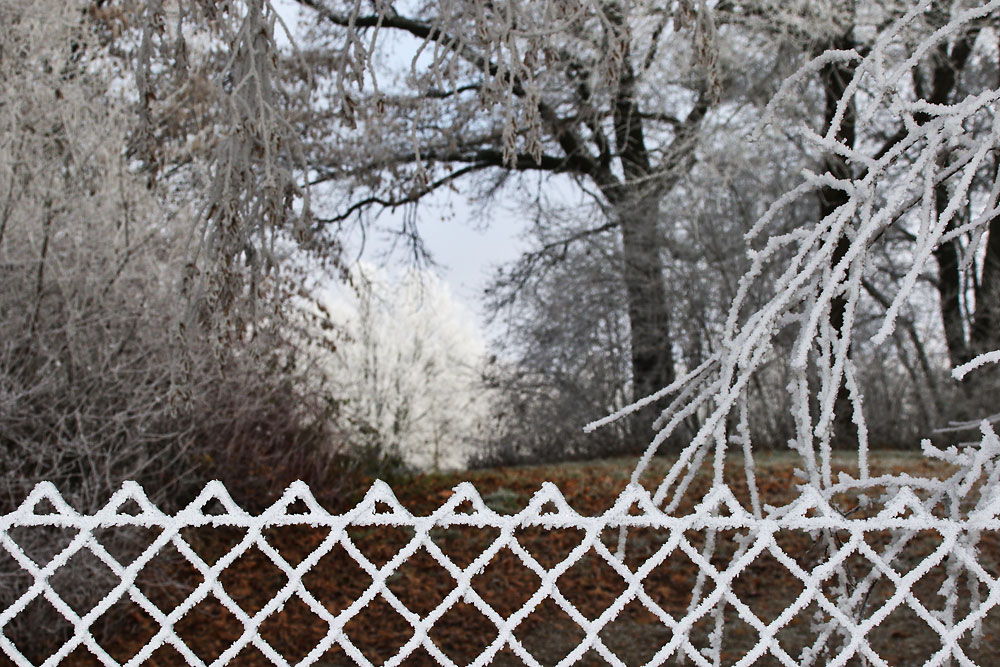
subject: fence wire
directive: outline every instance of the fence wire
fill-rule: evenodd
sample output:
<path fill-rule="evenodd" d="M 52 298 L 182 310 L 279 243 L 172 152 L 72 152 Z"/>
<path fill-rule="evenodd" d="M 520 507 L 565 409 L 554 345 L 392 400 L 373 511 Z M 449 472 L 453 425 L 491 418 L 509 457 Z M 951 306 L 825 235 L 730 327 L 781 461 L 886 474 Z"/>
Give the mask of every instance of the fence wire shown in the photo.
<path fill-rule="evenodd" d="M 338 649 L 357 665 L 372 665 L 345 627 L 378 597 L 411 625 L 412 634 L 384 664 L 397 666 L 421 648 L 438 664 L 453 667 L 456 663 L 430 636 L 434 624 L 459 603 L 487 618 L 497 633 L 469 665 L 488 665 L 503 651 L 532 667 L 542 664 L 514 631 L 548 599 L 582 630 L 583 638 L 558 664 L 568 666 L 593 653 L 615 667 L 627 664 L 608 644 L 605 630 L 628 605 L 642 604 L 669 637 L 645 664 L 658 666 L 673 658 L 704 667 L 759 664 L 804 665 L 891 664 L 870 644 L 870 634 L 897 609 L 908 608 L 941 643 L 924 665 L 977 665 L 969 652 L 988 617 L 996 618 L 1000 595 L 996 564 L 984 563 L 978 548 L 983 534 L 1000 532 L 1000 496 L 960 518 L 937 516 L 911 487 L 903 486 L 866 517 L 847 517 L 815 490 L 806 488 L 794 502 L 756 517 L 745 509 L 727 486 L 716 486 L 691 513 L 676 517 L 657 509 L 646 489 L 631 483 L 608 511 L 599 516 L 582 516 L 571 508 L 556 486 L 546 482 L 518 514 L 501 514 L 491 509 L 471 484 L 461 483 L 435 513 L 416 517 L 399 503 L 389 486 L 377 481 L 360 504 L 345 514 L 331 514 L 321 507 L 305 484 L 295 483 L 265 512 L 253 516 L 237 506 L 220 483 L 212 481 L 188 507 L 172 516 L 159 511 L 136 483 L 126 483 L 99 512 L 85 516 L 68 505 L 51 483 L 40 483 L 15 511 L 0 517 L 0 544 L 33 583 L 0 613 L 0 649 L 18 667 L 34 665 L 3 630 L 31 604 L 44 599 L 72 625 L 72 637 L 40 664 L 55 666 L 82 647 L 106 666 L 143 664 L 161 647 L 172 646 L 190 666 L 207 665 L 177 632 L 175 625 L 202 601 L 213 597 L 243 625 L 241 635 L 208 665 L 225 665 L 250 645 L 276 666 L 311 665 Z M 249 549 L 258 548 L 288 579 L 273 598 L 255 613 L 245 611 L 220 582 L 220 575 Z M 340 611 L 331 610 L 304 584 L 304 576 L 328 553 L 339 545 L 372 580 L 361 595 Z M 802 590 L 773 620 L 762 620 L 735 589 L 733 582 L 762 556 L 778 563 Z M 292 663 L 261 636 L 260 627 L 295 597 L 326 625 L 326 634 L 304 658 Z M 155 622 L 155 634 L 128 662 L 118 663 L 93 635 L 94 622 L 123 600 L 138 606 Z M 451 578 L 451 590 L 433 610 L 423 615 L 408 608 L 388 583 L 405 562 L 424 549 Z M 136 583 L 141 571 L 169 544 L 196 569 L 202 581 L 171 610 L 161 610 Z M 560 577 L 588 553 L 624 580 L 624 590 L 595 618 L 582 613 L 561 588 Z M 80 614 L 58 594 L 49 580 L 85 549 L 111 570 L 118 583 L 95 606 Z M 504 550 L 538 577 L 539 586 L 522 605 L 508 614 L 491 605 L 472 582 Z M 643 586 L 651 572 L 681 557 L 695 564 L 698 573 L 685 611 L 672 612 Z M 468 565 L 460 566 L 437 545 L 430 531 L 461 526 L 492 529 L 499 534 Z M 545 566 L 517 538 L 529 528 L 545 531 L 575 529 L 583 535 L 581 542 L 554 565 Z M 265 537 L 266 530 L 287 525 L 329 529 L 319 546 L 294 566 Z M 408 528 L 409 540 L 388 562 L 378 566 L 359 549 L 348 528 Z M 181 534 L 194 526 L 244 529 L 245 536 L 213 564 L 206 562 Z M 154 540 L 131 562 L 123 565 L 103 545 L 96 532 L 138 526 L 159 531 Z M 55 528 L 79 531 L 49 562 L 35 562 L 15 539 L 14 530 Z M 609 531 L 653 531 L 663 537 L 649 556 L 630 566 L 606 536 Z M 733 659 L 726 650 L 726 631 L 733 615 L 757 634 L 748 651 Z M 790 531 L 807 535 L 809 543 L 821 546 L 822 558 L 810 565 L 776 538 Z M 806 614 L 811 637 L 792 654 L 779 634 Z M 933 548 L 914 564 L 899 559 L 908 544 L 926 533 L 934 534 Z M 932 570 L 943 571 L 936 607 L 913 587 Z M 718 536 L 734 534 L 737 546 L 724 563 L 713 556 Z M 872 608 L 872 590 L 878 581 L 891 583 L 891 593 Z M 715 624 L 705 640 L 695 642 L 695 628 Z M 847 565 L 861 560 L 869 566 L 861 576 Z"/>

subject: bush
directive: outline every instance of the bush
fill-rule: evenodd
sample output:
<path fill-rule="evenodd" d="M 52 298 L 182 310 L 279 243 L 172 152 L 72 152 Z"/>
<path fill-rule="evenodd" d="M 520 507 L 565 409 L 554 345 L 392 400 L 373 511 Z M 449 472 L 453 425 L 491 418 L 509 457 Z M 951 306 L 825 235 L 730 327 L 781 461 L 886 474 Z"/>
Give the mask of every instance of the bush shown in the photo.
<path fill-rule="evenodd" d="M 226 313 L 200 313 L 180 296 L 191 271 L 186 243 L 196 218 L 184 202 L 169 204 L 172 183 L 153 184 L 135 170 L 127 154 L 131 114 L 126 101 L 114 93 L 116 64 L 102 47 L 101 36 L 75 2 L 13 2 L 0 5 L 0 101 L 0 282 L 0 513 L 11 512 L 40 480 L 52 481 L 69 504 L 84 513 L 101 508 L 124 480 L 137 480 L 161 509 L 171 513 L 190 501 L 209 479 L 222 479 L 236 500 L 250 510 L 263 509 L 289 482 L 300 477 L 336 497 L 352 467 L 333 458 L 347 446 L 334 429 L 338 407 L 281 328 L 281 309 L 287 301 L 288 285 L 276 278 L 259 288 L 260 315 L 250 327 L 226 329 Z M 107 567 L 83 555 L 59 570 L 60 594 L 71 606 L 93 604 L 95 591 L 110 589 L 115 579 Z M 2 628 L 4 634 L 42 654 L 67 638 L 68 627 L 52 623 L 52 608 L 35 604 Z M 9 558 L 0 561 L 0 609 L 9 606 L 31 578 Z M 42 564 L 63 545 L 51 531 L 32 530 L 12 537 Z M 112 550 L 127 560 L 140 545 L 122 537 Z"/>

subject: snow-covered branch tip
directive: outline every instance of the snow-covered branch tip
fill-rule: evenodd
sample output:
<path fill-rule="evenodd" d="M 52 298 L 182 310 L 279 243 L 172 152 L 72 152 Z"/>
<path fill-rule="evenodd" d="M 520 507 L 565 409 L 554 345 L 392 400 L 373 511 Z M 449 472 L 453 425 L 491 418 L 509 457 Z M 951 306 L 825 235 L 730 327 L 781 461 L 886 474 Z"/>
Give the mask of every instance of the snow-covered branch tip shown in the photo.
<path fill-rule="evenodd" d="M 954 368 L 951 373 L 953 379 L 961 381 L 970 372 L 989 363 L 1000 363 L 1000 350 L 996 350 L 979 355 L 968 362 Z"/>

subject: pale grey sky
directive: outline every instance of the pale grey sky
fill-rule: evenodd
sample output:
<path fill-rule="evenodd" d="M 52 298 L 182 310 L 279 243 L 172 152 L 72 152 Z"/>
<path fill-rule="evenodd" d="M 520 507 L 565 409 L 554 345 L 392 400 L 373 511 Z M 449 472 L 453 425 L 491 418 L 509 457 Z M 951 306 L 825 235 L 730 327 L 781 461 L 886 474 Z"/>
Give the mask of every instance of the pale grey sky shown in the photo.
<path fill-rule="evenodd" d="M 430 204 L 419 208 L 418 228 L 426 247 L 436 264 L 436 273 L 449 284 L 455 297 L 471 311 L 479 315 L 479 325 L 485 324 L 481 295 L 497 265 L 517 259 L 526 245 L 519 237 L 526 223 L 510 214 L 497 215 L 490 225 L 484 226 L 474 219 L 475 211 L 460 197 L 452 194 L 452 212 L 446 219 L 441 215 L 437 206 Z M 360 258 L 373 263 L 381 263 L 392 246 L 392 240 L 388 235 L 376 233 L 366 239 L 364 251 Z M 401 227 L 402 211 L 386 215 L 380 219 L 381 225 L 388 228 Z M 412 260 L 404 247 L 399 247 L 391 261 L 398 266 Z"/>

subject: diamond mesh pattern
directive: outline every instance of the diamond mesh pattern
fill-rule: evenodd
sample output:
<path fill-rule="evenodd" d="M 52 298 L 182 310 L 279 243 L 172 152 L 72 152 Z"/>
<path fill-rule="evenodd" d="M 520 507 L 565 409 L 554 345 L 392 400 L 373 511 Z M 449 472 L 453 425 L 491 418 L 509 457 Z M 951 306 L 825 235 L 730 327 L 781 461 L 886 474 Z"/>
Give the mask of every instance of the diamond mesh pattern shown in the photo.
<path fill-rule="evenodd" d="M 33 665 L 3 632 L 5 626 L 36 599 L 44 599 L 73 626 L 72 638 L 42 664 L 55 665 L 82 645 L 105 665 L 120 665 L 95 640 L 90 627 L 111 606 L 125 599 L 139 606 L 160 628 L 127 665 L 140 665 L 162 646 L 170 645 L 192 666 L 206 665 L 174 630 L 178 619 L 211 595 L 244 625 L 242 635 L 210 664 L 223 665 L 250 645 L 279 667 L 290 665 L 259 633 L 262 624 L 295 597 L 328 626 L 326 634 L 297 665 L 312 664 L 337 645 L 360 666 L 372 664 L 346 633 L 344 626 L 372 601 L 380 597 L 413 628 L 413 634 L 385 664 L 394 666 L 421 649 L 443 666 L 456 665 L 428 635 L 437 620 L 454 608 L 470 606 L 496 626 L 497 635 L 471 664 L 487 665 L 505 648 L 531 667 L 541 666 L 514 631 L 545 600 L 550 600 L 583 630 L 583 640 L 558 664 L 570 665 L 593 652 L 615 667 L 626 663 L 604 643 L 600 634 L 629 605 L 641 604 L 670 634 L 647 664 L 658 665 L 676 657 L 704 667 L 722 664 L 726 643 L 726 607 L 757 634 L 754 646 L 731 664 L 779 663 L 786 666 L 851 663 L 890 664 L 870 645 L 869 634 L 897 609 L 906 607 L 940 637 L 941 646 L 924 665 L 976 664 L 961 648 L 1000 603 L 998 575 L 982 565 L 976 549 L 981 533 L 1000 530 L 1000 496 L 981 505 L 961 520 L 936 517 L 909 487 L 902 486 L 877 514 L 866 518 L 846 518 L 814 490 L 807 489 L 792 503 L 758 518 L 745 510 L 726 486 L 715 487 L 690 515 L 671 516 L 658 509 L 642 486 L 630 485 L 604 515 L 587 518 L 572 509 L 555 486 L 546 482 L 521 513 L 502 516 L 489 508 L 471 484 L 461 483 L 450 498 L 430 516 L 414 516 L 400 504 L 387 484 L 376 482 L 359 505 L 347 514 L 332 515 L 319 506 L 306 485 L 296 482 L 264 513 L 252 516 L 236 505 L 219 482 L 213 482 L 185 509 L 172 516 L 157 510 L 137 484 L 127 482 L 97 514 L 83 516 L 65 503 L 52 483 L 40 483 L 15 512 L 0 517 L 0 544 L 35 582 L 0 614 L 0 648 L 17 666 Z M 372 580 L 361 596 L 334 614 L 303 585 L 304 574 L 339 544 Z M 257 613 L 247 614 L 219 582 L 220 573 L 253 546 L 266 555 L 288 580 Z M 801 593 L 768 624 L 734 590 L 734 581 L 764 553 L 769 563 L 777 562 L 801 583 Z M 625 590 L 592 621 L 561 592 L 559 578 L 587 553 L 597 554 L 625 583 Z M 49 584 L 50 577 L 80 551 L 87 549 L 112 571 L 119 582 L 93 609 L 80 616 Z M 454 579 L 453 588 L 435 608 L 422 616 L 407 608 L 387 583 L 390 576 L 422 548 Z M 137 573 L 169 543 L 204 577 L 170 612 L 161 611 L 136 585 Z M 537 590 L 513 613 L 501 614 L 478 593 L 471 582 L 505 548 L 539 578 Z M 650 572 L 682 555 L 699 570 L 686 612 L 672 614 L 643 587 Z M 499 534 L 467 567 L 456 565 L 431 538 L 430 530 L 455 526 L 498 529 Z M 516 531 L 534 527 L 580 530 L 584 539 L 561 560 L 547 569 L 516 539 Z M 413 530 L 409 542 L 381 567 L 371 562 L 348 536 L 348 527 L 400 526 Z M 52 526 L 79 530 L 71 542 L 44 566 L 32 561 L 9 534 L 13 528 Z M 329 534 L 298 565 L 292 566 L 262 535 L 269 528 L 296 525 L 329 528 Z M 601 540 L 603 530 L 631 528 L 655 529 L 665 537 L 661 545 L 633 569 Z M 157 528 L 160 532 L 135 561 L 123 566 L 95 539 L 95 531 L 118 526 Z M 247 531 L 243 539 L 209 566 L 180 535 L 183 528 L 233 526 Z M 791 531 L 810 535 L 812 543 L 825 544 L 823 558 L 813 567 L 805 567 L 779 544 L 778 535 Z M 906 572 L 897 570 L 896 557 L 920 531 L 939 534 L 938 546 Z M 811 642 L 791 655 L 778 636 L 796 616 L 810 608 Z M 934 568 L 947 568 L 942 608 L 929 608 L 913 587 Z M 712 557 L 717 537 L 724 533 L 736 533 L 738 546 L 725 564 Z M 960 574 L 972 592 L 965 617 L 955 618 L 956 584 Z M 874 585 L 889 581 L 894 591 L 877 609 L 863 612 Z M 708 624 L 717 626 L 706 646 L 695 646 L 692 629 Z M 844 584 L 849 561 L 862 560 L 868 571 Z M 873 546 L 869 537 L 888 533 L 888 544 Z M 37 512 L 43 500 L 55 507 L 51 513 Z M 223 507 L 222 514 L 206 514 L 209 504 Z M 691 534 L 705 535 L 704 543 L 692 544 Z M 138 513 L 123 513 L 124 506 L 140 508 Z M 289 512 L 293 504 L 307 508 L 302 512 Z"/>

